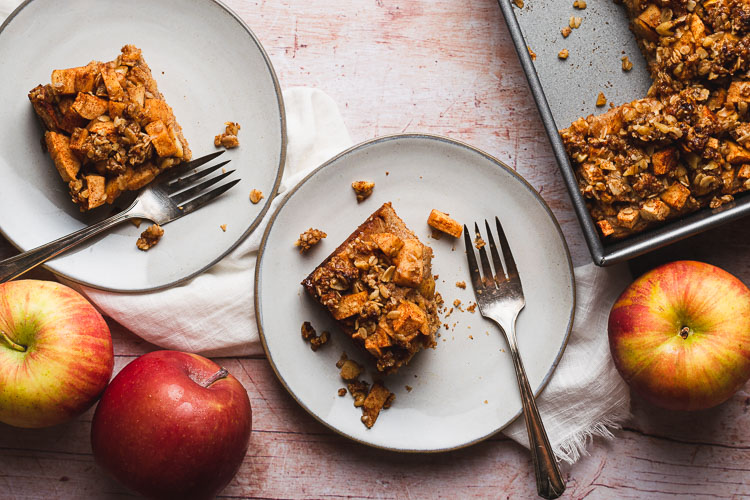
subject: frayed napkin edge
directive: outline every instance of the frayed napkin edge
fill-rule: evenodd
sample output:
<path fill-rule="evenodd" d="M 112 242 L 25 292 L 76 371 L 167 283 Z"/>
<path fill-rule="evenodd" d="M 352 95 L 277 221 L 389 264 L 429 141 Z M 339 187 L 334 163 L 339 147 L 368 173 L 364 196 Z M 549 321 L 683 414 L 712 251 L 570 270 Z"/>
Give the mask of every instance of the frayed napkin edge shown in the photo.
<path fill-rule="evenodd" d="M 624 407 L 615 408 L 608 414 L 602 416 L 589 426 L 578 431 L 564 440 L 554 448 L 553 452 L 558 459 L 572 465 L 576 462 L 583 456 L 589 456 L 588 446 L 593 442 L 594 438 L 602 438 L 608 440 L 615 438 L 613 431 L 622 429 L 622 424 L 631 418 L 631 413 L 628 405 Z"/>

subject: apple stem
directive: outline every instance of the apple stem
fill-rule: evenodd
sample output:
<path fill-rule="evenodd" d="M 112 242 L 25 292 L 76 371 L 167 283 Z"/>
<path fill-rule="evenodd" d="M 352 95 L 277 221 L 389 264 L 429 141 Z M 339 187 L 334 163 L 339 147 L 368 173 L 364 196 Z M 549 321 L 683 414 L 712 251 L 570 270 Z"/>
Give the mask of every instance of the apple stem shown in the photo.
<path fill-rule="evenodd" d="M 686 326 L 685 326 L 680 330 L 679 334 L 681 338 L 686 339 L 688 338 L 690 332 L 690 328 Z"/>
<path fill-rule="evenodd" d="M 229 373 L 225 368 L 221 367 L 220 370 L 215 373 L 201 384 L 205 388 L 207 388 L 215 382 L 219 380 L 227 377 Z"/>
<path fill-rule="evenodd" d="M 0 338 L 8 344 L 10 348 L 20 352 L 26 352 L 26 346 L 21 345 L 14 342 L 6 333 L 6 332 L 0 329 Z"/>

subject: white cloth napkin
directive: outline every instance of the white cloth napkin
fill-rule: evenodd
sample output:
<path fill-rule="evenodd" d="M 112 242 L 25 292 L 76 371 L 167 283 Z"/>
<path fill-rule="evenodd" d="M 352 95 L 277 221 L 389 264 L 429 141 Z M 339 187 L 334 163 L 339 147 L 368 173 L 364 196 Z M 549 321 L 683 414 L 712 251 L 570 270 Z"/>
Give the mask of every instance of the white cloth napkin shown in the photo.
<path fill-rule="evenodd" d="M 335 102 L 321 91 L 302 87 L 287 89 L 283 94 L 286 109 L 288 140 L 286 164 L 278 196 L 274 199 L 264 220 L 247 239 L 225 258 L 207 271 L 188 282 L 162 291 L 137 294 L 117 294 L 72 284 L 99 307 L 101 311 L 149 342 L 165 348 L 199 353 L 210 356 L 239 356 L 249 353 L 253 343 L 259 342 L 254 309 L 254 271 L 260 243 L 266 224 L 286 191 L 296 185 L 307 173 L 350 145 L 351 141 Z"/>
<path fill-rule="evenodd" d="M 279 194 L 273 202 L 264 222 L 234 251 L 211 269 L 185 284 L 154 293 L 132 294 L 116 294 L 74 285 L 106 314 L 145 340 L 165 348 L 202 353 L 209 356 L 239 356 L 247 353 L 260 341 L 254 315 L 253 287 L 254 267 L 266 220 L 273 213 L 283 194 L 315 167 L 350 145 L 351 141 L 335 102 L 321 91 L 305 88 L 291 88 L 284 92 L 288 131 L 287 160 Z M 610 358 L 606 330 L 607 315 L 614 300 L 631 279 L 625 267 L 602 269 L 590 264 L 576 269 L 577 301 L 574 326 L 564 354 L 549 384 L 537 400 L 552 445 L 558 457 L 571 463 L 578 459 L 593 436 L 612 437 L 611 431 L 629 416 L 629 390 L 617 373 Z M 528 447 L 525 423 L 521 417 L 504 431 L 507 436 Z M 0 23 L 19 4 L 18 0 L 0 0 Z"/>

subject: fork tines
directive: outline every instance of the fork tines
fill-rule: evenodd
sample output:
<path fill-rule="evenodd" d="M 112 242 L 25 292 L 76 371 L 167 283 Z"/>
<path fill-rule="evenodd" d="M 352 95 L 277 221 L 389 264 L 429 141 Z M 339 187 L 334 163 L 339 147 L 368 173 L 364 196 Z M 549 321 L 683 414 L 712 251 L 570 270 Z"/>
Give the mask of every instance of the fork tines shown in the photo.
<path fill-rule="evenodd" d="M 518 272 L 505 234 L 499 219 L 495 217 L 496 226 L 503 259 L 501 260 L 489 223 L 485 219 L 485 227 L 487 235 L 487 243 L 482 239 L 478 225 L 474 223 L 474 228 L 476 239 L 472 239 L 469 233 L 468 227 L 464 224 L 464 236 L 471 278 L 476 289 L 487 286 L 493 286 L 497 283 L 518 278 Z M 473 249 L 476 245 L 478 249 L 484 278 L 480 273 Z M 489 246 L 494 272 L 490 263 L 485 246 Z"/>
<path fill-rule="evenodd" d="M 218 175 L 212 177 L 208 176 L 228 164 L 229 160 L 198 170 L 200 166 L 214 159 L 225 151 L 217 151 L 177 167 L 166 175 L 160 181 L 160 186 L 168 195 L 171 201 L 175 203 L 184 213 L 188 213 L 207 203 L 225 192 L 242 180 L 236 179 L 207 191 L 208 188 L 218 183 L 235 172 L 235 170 L 225 171 Z M 198 180 L 208 178 L 198 183 Z"/>

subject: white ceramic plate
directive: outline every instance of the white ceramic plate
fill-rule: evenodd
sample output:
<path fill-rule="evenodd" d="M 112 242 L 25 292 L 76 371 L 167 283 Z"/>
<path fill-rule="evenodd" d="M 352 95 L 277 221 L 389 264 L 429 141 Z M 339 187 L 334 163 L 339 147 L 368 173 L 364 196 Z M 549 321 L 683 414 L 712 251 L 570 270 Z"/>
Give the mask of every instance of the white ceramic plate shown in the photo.
<path fill-rule="evenodd" d="M 553 371 L 563 351 L 572 323 L 574 307 L 574 281 L 568 250 L 559 227 L 543 200 L 520 176 L 495 159 L 467 145 L 436 136 L 400 135 L 367 141 L 335 157 L 314 171 L 283 199 L 265 233 L 256 269 L 256 313 L 264 347 L 278 378 L 296 400 L 318 420 L 345 436 L 369 445 L 401 451 L 442 451 L 464 446 L 493 435 L 520 414 L 521 404 L 511 358 L 501 333 L 478 313 L 454 311 L 443 323 L 436 349 L 418 353 L 409 365 L 384 380 L 387 387 L 397 395 L 393 407 L 382 412 L 374 427 L 368 430 L 360 421 L 361 410 L 353 407 L 351 396 L 339 397 L 336 391 L 344 385 L 335 364 L 343 350 L 368 368 L 365 379 L 379 378 L 373 365 L 340 333 L 326 311 L 308 296 L 299 283 L 363 221 L 383 203 L 389 201 L 404 221 L 434 252 L 433 273 L 439 275 L 436 286 L 448 305 L 459 298 L 465 306 L 475 299 L 470 284 L 465 291 L 454 286 L 458 280 L 470 283 L 463 241 L 446 236 L 433 240 L 426 222 L 430 209 L 438 208 L 463 223 L 499 217 L 510 241 L 527 298 L 517 324 L 519 347 L 532 386 L 538 394 Z M 314 353 L 299 334 L 302 322 L 310 320 L 317 331 L 331 330 L 331 342 Z M 311 226 L 324 230 L 329 236 L 304 256 L 292 245 L 300 233 Z M 371 197 L 359 205 L 349 184 L 355 180 L 372 180 L 377 184 Z"/>
<path fill-rule="evenodd" d="M 0 111 L 0 232 L 20 250 L 27 250 L 59 238 L 111 213 L 108 206 L 83 216 L 68 198 L 67 187 L 60 179 L 49 156 L 40 149 L 42 130 L 27 97 L 28 91 L 40 83 L 49 83 L 51 70 L 84 65 L 91 60 L 113 61 L 123 45 L 130 43 L 140 47 L 168 104 L 172 107 L 196 158 L 215 150 L 212 137 L 223 131 L 226 120 L 241 123 L 240 146 L 221 155 L 242 181 L 211 204 L 165 227 L 165 235 L 157 246 L 144 254 L 134 244 L 142 229 L 126 223 L 93 242 L 47 263 L 49 269 L 74 281 L 99 288 L 120 291 L 139 291 L 166 287 L 200 273 L 235 247 L 262 220 L 280 180 L 286 141 L 283 102 L 274 71 L 260 43 L 247 26 L 223 4 L 212 0 L 130 0 L 126 1 L 88 0 L 33 0 L 25 2 L 0 28 Z M 247 198 L 253 188 L 261 190 L 267 197 L 255 206 Z M 226 223 L 226 233 L 219 227 Z"/>

